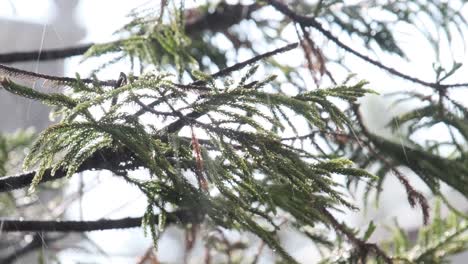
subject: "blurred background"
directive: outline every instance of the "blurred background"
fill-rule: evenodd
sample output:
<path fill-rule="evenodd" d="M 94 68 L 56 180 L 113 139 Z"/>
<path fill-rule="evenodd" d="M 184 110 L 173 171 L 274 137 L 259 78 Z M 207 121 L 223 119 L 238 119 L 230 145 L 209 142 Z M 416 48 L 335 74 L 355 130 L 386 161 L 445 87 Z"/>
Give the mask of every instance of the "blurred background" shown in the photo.
<path fill-rule="evenodd" d="M 84 0 L 0 0 L 0 53 L 70 47 L 86 43 L 101 43 L 118 38 L 112 33 L 129 21 L 127 14 L 131 9 L 144 5 L 149 1 L 102 0 L 98 1 Z M 38 208 L 27 210 L 18 210 L 7 216 L 48 219 L 73 219 L 94 220 L 102 218 L 116 218 L 130 216 L 141 216 L 145 210 L 146 200 L 140 192 L 119 179 L 113 179 L 108 172 L 94 173 L 88 172 L 71 179 L 66 190 L 54 189 L 38 193 L 38 197 L 23 199 L 22 204 L 28 204 L 28 199 L 34 200 Z M 151 247 L 151 239 L 144 236 L 141 228 L 127 230 L 91 232 L 84 234 L 55 235 L 44 238 L 47 242 L 41 249 L 18 255 L 14 263 L 36 263 L 40 254 L 46 254 L 48 263 L 137 263 Z M 422 223 L 421 211 L 410 208 L 404 191 L 396 178 L 387 178 L 384 187 L 392 191 L 382 192 L 379 209 L 371 205 L 359 212 L 349 212 L 338 216 L 352 226 L 365 227 L 370 220 L 391 225 L 396 221 L 406 230 L 414 233 Z M 32 128 L 38 132 L 51 123 L 48 108 L 38 103 L 23 99 L 0 91 L 0 132 L 12 133 L 21 128 Z M 425 46 L 421 36 L 408 29 L 400 28 L 401 32 L 396 33 L 401 37 L 408 61 L 383 53 L 376 54 L 379 59 L 398 66 L 399 70 L 411 72 L 418 76 L 432 76 L 434 70 L 428 66 L 434 62 L 430 46 Z M 82 76 L 89 76 L 90 72 L 106 58 L 88 60 L 82 64 L 80 55 L 63 60 L 22 62 L 9 65 L 30 71 L 60 76 L 74 76 L 77 71 Z M 364 117 L 371 131 L 390 138 L 396 135 L 385 126 L 391 117 L 408 109 L 411 105 L 393 107 L 387 98 L 377 95 L 367 97 L 361 103 L 365 106 Z M 370 81 L 370 87 L 381 93 L 399 90 L 412 90 L 411 84 L 394 78 L 389 78 L 388 74 L 369 65 L 354 57 L 344 57 L 343 63 L 352 67 L 352 72 Z M 160 261 L 170 263 L 184 263 L 184 232 L 170 226 L 161 237 L 158 255 Z M 284 244 L 298 260 L 313 259 L 317 252 L 307 239 L 293 232 L 286 226 L 284 230 Z M 32 236 L 24 238 L 13 237 L 0 234 L 0 254 L 7 255 L 16 249 L 18 240 L 24 239 L 23 244 L 36 238 Z M 127 65 L 117 64 L 98 74 L 101 79 L 116 79 L 119 72 L 128 70 Z M 450 200 L 461 210 L 468 210 L 465 199 L 448 189 Z M 198 241 L 190 257 L 190 263 L 200 263 L 203 259 L 202 243 Z M 462 42 L 459 47 L 445 48 L 440 52 L 455 53 L 459 61 L 467 61 Z M 420 180 L 408 173 L 410 180 L 431 199 L 430 192 Z M 380 227 L 371 239 L 377 241 L 389 235 L 384 229 Z M 266 249 L 259 263 L 272 263 L 272 254 Z M 248 235 L 231 234 L 233 240 L 238 239 L 251 240 L 257 244 L 261 243 Z M 329 70 L 343 76 L 347 74 L 343 68 L 331 65 Z M 36 89 L 53 89 L 41 82 L 31 82 Z M 468 74 L 465 69 L 455 77 L 454 82 L 463 80 Z M 467 254 L 455 258 L 452 263 L 466 263 Z M 438 138 L 446 136 L 444 132 L 435 130 L 428 135 Z M 287 61 L 295 56 L 287 55 L 282 59 Z M 197 4 L 188 0 L 187 6 Z M 347 35 L 342 38 L 352 41 Z M 359 189 L 355 195 L 359 198 Z M 468 9 L 464 14 L 468 17 Z M 466 40 L 458 40 L 467 44 Z"/>

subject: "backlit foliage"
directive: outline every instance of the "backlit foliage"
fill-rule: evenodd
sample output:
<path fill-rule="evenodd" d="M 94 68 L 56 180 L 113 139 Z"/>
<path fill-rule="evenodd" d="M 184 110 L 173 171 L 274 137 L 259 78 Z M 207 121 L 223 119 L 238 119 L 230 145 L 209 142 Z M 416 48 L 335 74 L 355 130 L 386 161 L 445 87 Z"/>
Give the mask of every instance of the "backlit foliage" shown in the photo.
<path fill-rule="evenodd" d="M 285 222 L 314 242 L 324 253 L 323 262 L 336 263 L 438 263 L 466 249 L 466 216 L 459 212 L 443 219 L 438 208 L 431 223 L 422 229 L 418 241 L 412 241 L 397 227 L 392 241 L 374 244 L 367 241 L 379 225 L 370 224 L 367 230 L 354 230 L 336 220 L 330 210 L 361 210 L 345 191 L 353 185 L 366 184 L 366 197 L 372 192 L 381 193 L 384 179 L 392 172 L 400 179 L 411 206 L 420 205 L 427 223 L 429 215 L 429 206 L 423 194 L 413 188 L 398 167 L 405 166 L 419 176 L 435 195 L 441 195 L 440 184 L 445 183 L 466 197 L 468 193 L 468 163 L 466 149 L 468 137 L 467 108 L 449 96 L 452 86 L 441 84 L 462 67 L 456 63 L 448 70 L 436 66 L 437 82 L 428 83 L 396 71 L 347 46 L 333 35 L 346 33 L 366 48 L 406 57 L 393 33 L 398 23 L 413 24 L 437 48 L 442 37 L 450 42 L 455 34 L 459 37 L 465 33 L 466 23 L 456 4 L 436 1 L 371 1 L 349 5 L 340 1 L 291 1 L 294 11 L 280 1 L 270 0 L 249 5 L 218 3 L 201 4 L 195 9 L 187 9 L 182 1 L 165 1 L 155 10 L 133 10 L 130 16 L 132 20 L 116 33 L 121 39 L 112 42 L 95 45 L 86 52 L 85 59 L 112 54 L 116 56 L 99 67 L 96 72 L 119 62 L 131 62 L 127 74 L 121 74 L 121 81 L 104 81 L 95 76 L 91 79 L 50 80 L 66 87 L 64 92 L 43 93 L 14 81 L 18 75 L 7 70 L 0 83 L 5 91 L 52 106 L 57 122 L 40 133 L 30 148 L 24 162 L 24 170 L 37 170 L 29 189 L 30 194 L 39 191 L 44 176 L 63 170 L 68 178 L 89 168 L 89 159 L 109 155 L 124 157 L 124 161 L 106 161 L 95 169 L 104 169 L 137 187 L 147 198 L 147 209 L 142 219 L 142 225 L 152 237 L 155 247 L 166 224 L 177 222 L 191 233 L 200 225 L 222 234 L 221 228 L 256 234 L 285 263 L 296 263 L 278 239 L 278 231 Z M 337 46 L 395 75 L 425 86 L 432 94 L 410 92 L 396 93 L 393 97 L 399 102 L 411 99 L 421 101 L 421 106 L 394 118 L 389 126 L 407 126 L 404 142 L 395 142 L 368 131 L 358 110 L 359 99 L 369 94 L 376 94 L 367 82 L 352 75 L 338 82 L 327 68 L 328 59 L 320 44 L 310 36 L 316 30 Z M 5 175 L 8 152 L 29 142 L 29 135 L 19 134 L 15 137 L 0 136 L 0 174 Z M 442 123 L 453 137 L 450 142 L 414 141 L 412 136 L 420 130 Z M 215 236 L 205 237 L 206 247 L 220 254 L 226 254 L 231 264 L 231 251 L 244 252 L 248 246 L 241 243 L 232 245 Z M 201 30 L 197 15 L 209 14 L 213 16 L 225 12 L 227 28 L 211 27 Z M 259 31 L 265 45 L 259 45 L 239 28 L 229 28 L 241 17 L 233 17 L 239 10 L 249 21 L 250 32 Z M 236 53 L 247 50 L 253 56 L 250 61 L 233 60 L 214 38 L 226 38 Z M 295 48 L 303 51 L 303 65 L 294 66 L 279 59 Z M 440 31 L 437 37 L 416 22 L 420 18 L 429 19 Z M 293 31 L 300 43 L 284 46 L 284 41 L 291 43 L 285 29 Z M 388 20 L 378 19 L 366 13 L 373 10 L 389 16 Z M 238 262 L 258 260 L 258 256 L 251 259 L 240 252 Z M 323 229 L 336 231 L 337 238 L 323 234 Z M 267 12 L 274 12 L 280 18 L 270 21 Z M 134 177 L 135 170 L 143 171 L 144 177 Z M 209 67 L 220 70 L 210 74 Z"/>

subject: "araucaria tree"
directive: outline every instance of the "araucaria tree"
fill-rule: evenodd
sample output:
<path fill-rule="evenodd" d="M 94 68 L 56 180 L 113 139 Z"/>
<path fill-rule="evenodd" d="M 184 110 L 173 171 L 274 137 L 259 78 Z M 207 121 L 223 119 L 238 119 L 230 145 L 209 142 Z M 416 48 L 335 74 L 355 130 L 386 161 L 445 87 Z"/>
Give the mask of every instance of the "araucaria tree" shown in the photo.
<path fill-rule="evenodd" d="M 47 241 L 61 239 L 65 233 L 136 227 L 141 226 L 153 238 L 154 252 L 149 251 L 144 259 L 157 263 L 158 239 L 167 226 L 176 225 L 187 232 L 185 251 L 192 250 L 195 239 L 202 241 L 205 252 L 201 263 L 257 263 L 268 247 L 272 250 L 278 263 L 441 263 L 468 247 L 466 208 L 453 207 L 442 190 L 454 190 L 466 198 L 468 194 L 468 110 L 461 97 L 453 97 L 468 88 L 468 83 L 449 82 L 464 70 L 459 57 L 450 58 L 445 51 L 463 42 L 467 24 L 463 15 L 465 1 L 335 1 L 273 0 L 233 3 L 214 1 L 193 2 L 164 0 L 152 8 L 140 8 L 130 12 L 131 21 L 118 31 L 119 40 L 76 48 L 0 55 L 2 63 L 34 59 L 56 59 L 83 54 L 84 59 L 103 56 L 106 60 L 93 76 L 62 77 L 39 74 L 0 65 L 0 86 L 5 91 L 50 105 L 56 122 L 38 135 L 27 131 L 0 136 L 0 215 L 0 238 L 14 247 L 0 251 L 1 263 L 7 263 Z M 22 210 L 30 210 L 41 191 L 66 187 L 67 180 L 77 174 L 105 170 L 140 190 L 147 199 L 146 212 L 140 217 L 91 221 L 48 219 L 15 219 Z M 385 228 L 377 222 L 361 229 L 351 228 L 337 217 L 341 211 L 363 210 L 362 200 L 378 199 L 380 193 L 386 191 L 384 180 L 390 177 L 397 178 L 410 206 L 421 211 L 423 225 L 418 231 L 420 237 L 416 240 L 396 225 L 393 237 L 385 240 L 369 240 L 374 231 Z M 390 137 L 376 134 L 365 121 L 359 98 L 378 93 L 380 83 L 368 83 L 365 78 L 382 71 L 391 79 L 399 79 L 409 89 L 396 89 L 386 100 L 396 104 L 411 101 L 411 106 L 388 122 L 389 129 L 400 132 Z M 401 28 L 420 34 L 421 45 L 431 44 L 434 48 L 434 74 L 415 77 L 419 72 L 407 72 L 376 57 L 404 59 L 412 57 L 398 39 Z M 285 226 L 306 236 L 321 252 L 310 259 L 294 259 L 277 232 Z M 127 65 L 127 73 L 115 72 L 116 80 L 101 80 L 99 71 L 115 64 Z M 20 83 L 23 79 L 46 80 L 44 86 L 63 88 L 47 94 Z M 226 233 L 231 230 L 257 237 L 260 244 L 234 240 Z M 352 75 L 358 65 L 373 65 L 370 75 Z M 26 172 L 11 176 L 22 153 L 26 153 L 23 165 Z M 436 127 L 447 135 L 429 141 L 431 129 Z M 417 187 L 406 175 L 416 175 L 423 181 Z M 440 204 L 451 209 L 447 216 L 440 213 Z M 433 211 L 428 197 L 438 197 Z M 359 60 L 350 66 L 348 58 Z M 347 194 L 360 189 L 357 196 Z"/>

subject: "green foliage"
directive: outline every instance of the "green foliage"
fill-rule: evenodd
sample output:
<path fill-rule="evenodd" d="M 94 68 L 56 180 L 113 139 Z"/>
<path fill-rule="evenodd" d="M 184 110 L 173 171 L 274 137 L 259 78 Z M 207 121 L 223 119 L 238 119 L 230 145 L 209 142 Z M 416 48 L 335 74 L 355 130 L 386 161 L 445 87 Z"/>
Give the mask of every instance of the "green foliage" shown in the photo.
<path fill-rule="evenodd" d="M 117 57 L 101 66 L 99 70 L 116 63 L 124 59 L 129 58 L 133 65 L 135 61 L 152 65 L 158 65 L 162 66 L 166 64 L 175 66 L 178 72 L 196 67 L 197 63 L 193 56 L 187 51 L 191 44 L 191 40 L 185 33 L 183 17 L 184 10 L 175 8 L 170 10 L 175 12 L 168 17 L 159 14 L 156 10 L 151 9 L 145 10 L 134 10 L 130 15 L 132 20 L 116 33 L 128 37 L 109 43 L 95 45 L 86 52 L 84 59 L 95 57 L 110 53 L 120 53 Z M 163 23 L 163 18 L 167 18 L 168 23 Z"/>
<path fill-rule="evenodd" d="M 275 61 L 273 57 L 293 47 L 259 55 L 241 29 L 215 29 L 205 34 L 191 35 L 186 19 L 189 15 L 183 5 L 168 1 L 161 4 L 159 13 L 151 9 L 132 11 L 130 22 L 117 32 L 122 39 L 94 46 L 85 53 L 85 59 L 110 54 L 118 54 L 97 70 L 126 59 L 131 61 L 130 73 L 121 84 L 112 87 L 95 77 L 85 82 L 78 74 L 75 80 L 65 82 L 65 92 L 43 93 L 1 76 L 0 85 L 8 92 L 53 106 L 58 122 L 42 132 L 31 147 L 24 161 L 24 168 L 37 170 L 29 190 L 33 193 L 47 172 L 52 175 L 62 169 L 68 177 L 82 171 L 89 160 L 104 153 L 123 154 L 127 161 L 117 165 L 99 166 L 139 188 L 149 201 L 141 225 L 151 235 L 155 247 L 167 223 L 176 223 L 194 230 L 200 225 L 217 232 L 222 228 L 255 234 L 286 263 L 297 263 L 280 243 L 278 231 L 284 223 L 305 235 L 325 253 L 323 263 L 379 263 L 393 261 L 416 263 L 439 263 L 467 247 L 465 220 L 454 214 L 443 220 L 437 208 L 433 223 L 420 231 L 420 239 L 414 243 L 397 227 L 393 241 L 386 244 L 383 251 L 376 245 L 368 242 L 380 223 L 370 222 L 366 230 L 352 229 L 337 221 L 329 211 L 359 209 L 343 189 L 365 182 L 367 197 L 373 189 L 379 195 L 384 180 L 390 172 L 396 174 L 406 191 L 411 207 L 417 203 L 427 212 L 427 201 L 397 170 L 403 165 L 418 175 L 434 193 L 439 195 L 442 182 L 468 197 L 468 166 L 466 148 L 468 137 L 467 108 L 455 101 L 440 83 L 454 75 L 462 66 L 455 62 L 450 69 L 434 66 L 437 83 L 427 85 L 437 93 L 432 96 L 413 92 L 398 93 L 396 103 L 419 99 L 421 105 L 393 119 L 389 125 L 394 129 L 402 126 L 406 129 L 400 143 L 367 131 L 357 108 L 360 98 L 373 93 L 366 81 L 355 81 L 353 74 L 340 83 L 328 72 L 324 56 L 304 25 L 295 24 L 308 67 L 289 66 Z M 413 1 L 409 4 L 401 1 L 371 1 L 369 6 L 344 4 L 340 1 L 319 1 L 315 4 L 297 0 L 297 9 L 312 14 L 353 37 L 360 38 L 368 50 L 376 46 L 383 51 L 406 57 L 393 33 L 397 23 L 414 24 L 436 46 L 440 43 L 430 32 L 417 23 L 416 10 L 429 17 L 436 16 L 435 22 L 449 41 L 453 36 L 453 26 L 461 32 L 466 23 L 457 9 L 438 1 Z M 287 17 L 267 23 L 252 16 L 253 23 L 261 30 L 261 37 L 272 46 L 281 41 L 290 21 Z M 9 153 L 29 143 L 30 137 L 18 135 L 10 138 L 0 136 L 0 173 L 6 174 Z M 255 57 L 249 61 L 224 68 L 232 60 L 214 39 L 221 36 L 228 39 L 237 53 L 246 47 Z M 415 134 L 441 123 L 451 133 L 448 141 L 415 140 Z M 207 236 L 206 244 L 231 258 L 231 251 L 242 251 L 249 246 L 243 243 L 231 244 L 221 239 Z M 216 15 L 243 6 L 220 3 L 200 7 L 192 12 L 202 11 L 209 15 Z M 369 9 L 394 16 L 390 21 L 365 15 Z M 257 3 L 241 10 L 244 17 L 266 5 Z M 320 228 L 336 231 L 336 238 L 319 232 Z M 320 84 L 324 75 L 333 82 L 327 87 Z M 129 172 L 144 169 L 144 174 L 134 178 Z M 205 71 L 210 66 L 221 70 L 213 75 Z M 141 70 L 138 77 L 132 76 L 135 69 Z M 313 76 L 303 77 L 306 69 Z M 311 79 L 317 87 L 310 90 Z"/>
<path fill-rule="evenodd" d="M 275 126 L 284 128 L 292 123 L 278 119 L 270 112 L 260 109 L 289 109 L 306 120 L 310 126 L 324 129 L 328 124 L 319 117 L 319 111 L 329 113 L 330 123 L 342 128 L 349 122 L 336 105 L 327 100 L 328 97 L 336 97 L 351 102 L 371 91 L 364 88 L 365 82 L 359 82 L 353 85 L 343 85 L 299 94 L 292 96 L 262 91 L 275 77 L 270 77 L 257 81 L 246 87 L 245 83 L 258 67 L 252 67 L 237 84 L 228 82 L 219 89 L 213 79 L 208 87 L 203 87 L 206 92 L 197 96 L 201 87 L 197 86 L 183 88 L 170 80 L 170 75 L 160 73 L 144 75 L 130 83 L 117 88 L 87 87 L 79 81 L 73 85 L 74 91 L 68 94 L 44 94 L 8 81 L 3 86 L 9 91 L 57 106 L 62 119 L 58 124 L 53 125 L 40 134 L 25 160 L 25 168 L 39 167 L 31 187 L 31 192 L 38 185 L 46 169 L 52 167 L 52 174 L 58 169 L 66 169 L 68 177 L 75 173 L 82 163 L 99 150 L 107 148 L 124 149 L 134 155 L 140 165 L 149 171 L 151 178 L 148 182 L 135 182 L 148 197 L 150 204 L 144 220 L 156 242 L 155 216 L 151 204 L 157 205 L 163 213 L 168 204 L 177 208 L 200 208 L 214 224 L 228 228 L 238 228 L 255 233 L 287 260 L 293 261 L 277 242 L 275 231 L 279 228 L 274 222 L 275 213 L 281 210 L 294 216 L 302 225 L 312 226 L 323 220 L 320 211 L 324 208 L 340 205 L 354 208 L 335 187 L 340 186 L 330 177 L 336 173 L 353 177 L 374 177 L 365 171 L 352 167 L 352 162 L 344 159 L 323 160 L 311 154 L 282 143 L 278 134 L 266 129 Z M 168 108 L 168 112 L 151 111 L 160 121 L 145 125 L 139 113 L 126 110 L 127 106 L 148 98 L 157 100 L 154 109 Z M 166 128 L 157 128 L 168 117 L 209 136 L 200 143 L 194 133 L 191 142 L 176 131 L 170 131 Z M 209 183 L 208 190 L 217 190 L 220 194 L 214 195 L 197 189 L 185 179 L 177 165 L 193 172 L 200 178 L 206 177 Z M 203 122 L 193 118 L 179 116 L 186 112 L 194 112 L 211 117 L 211 122 Z M 274 231 L 268 231 L 257 223 L 259 219 L 266 220 Z M 192 158 L 190 147 L 195 150 L 199 147 L 202 155 Z M 173 147 L 167 138 L 175 140 L 181 144 Z M 178 152 L 178 158 L 175 162 L 170 157 L 173 152 Z M 284 194 L 292 191 L 296 194 L 292 197 Z M 114 98 L 118 98 L 113 106 L 111 102 Z M 233 128 L 242 125 L 242 130 Z M 303 201 L 309 201 L 305 207 Z"/>

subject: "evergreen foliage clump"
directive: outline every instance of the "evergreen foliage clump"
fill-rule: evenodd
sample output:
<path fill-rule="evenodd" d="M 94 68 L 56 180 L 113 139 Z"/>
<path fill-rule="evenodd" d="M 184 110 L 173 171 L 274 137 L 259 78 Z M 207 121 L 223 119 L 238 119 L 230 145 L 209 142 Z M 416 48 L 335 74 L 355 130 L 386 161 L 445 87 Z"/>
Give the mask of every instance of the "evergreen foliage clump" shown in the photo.
<path fill-rule="evenodd" d="M 202 237 L 207 251 L 206 264 L 215 255 L 224 255 L 227 263 L 257 263 L 264 245 L 274 250 L 278 263 L 310 262 L 293 258 L 281 242 L 279 231 L 285 223 L 311 240 L 322 253 L 321 263 L 440 263 L 468 248 L 466 214 L 452 207 L 440 186 L 447 185 L 466 198 L 468 194 L 468 161 L 465 154 L 468 138 L 467 107 L 451 97 L 451 90 L 466 88 L 468 84 L 445 84 L 463 66 L 455 60 L 451 69 L 435 66 L 436 82 L 428 82 L 393 68 L 351 47 L 360 44 L 367 49 L 407 58 L 394 33 L 400 24 L 414 25 L 438 51 L 441 42 L 464 36 L 467 24 L 459 10 L 465 3 L 450 3 L 435 1 L 372 1 L 368 4 L 349 4 L 338 1 L 291 1 L 287 6 L 283 1 L 267 0 L 248 5 L 209 2 L 187 9 L 185 1 L 162 1 L 158 9 L 138 9 L 131 12 L 130 21 L 117 32 L 119 40 L 91 46 L 84 55 L 84 59 L 105 56 L 115 56 L 97 68 L 91 78 L 64 78 L 26 72 L 6 66 L 0 66 L 0 86 L 7 92 L 49 105 L 56 122 L 35 136 L 28 131 L 0 136 L 0 175 L 7 175 L 25 151 L 23 168 L 30 173 L 0 178 L 0 212 L 10 212 L 20 188 L 29 187 L 26 197 L 32 197 L 48 188 L 62 188 L 66 180 L 59 185 L 43 184 L 90 170 L 106 170 L 139 189 L 146 196 L 147 206 L 144 215 L 138 219 L 105 220 L 91 224 L 84 221 L 2 222 L 0 228 L 4 231 L 85 231 L 129 227 L 140 225 L 151 235 L 156 251 L 159 237 L 167 225 L 177 225 L 193 236 L 201 229 L 221 234 L 221 238 L 207 235 Z M 361 98 L 376 93 L 374 86 L 352 74 L 338 80 L 327 66 L 343 59 L 328 57 L 325 48 L 314 39 L 316 33 L 337 47 L 385 71 L 421 87 L 421 92 L 407 91 L 394 93 L 395 102 L 420 101 L 418 106 L 392 119 L 388 126 L 395 130 L 404 127 L 405 132 L 398 141 L 375 134 L 365 125 L 359 105 Z M 334 213 L 364 209 L 348 192 L 355 186 L 364 186 L 366 200 L 385 191 L 383 183 L 391 174 L 397 177 L 406 193 L 410 206 L 421 208 L 424 225 L 415 241 L 396 224 L 390 241 L 368 242 L 374 231 L 384 227 L 371 221 L 366 229 L 356 230 L 337 220 Z M 223 230 L 235 230 L 256 235 L 263 243 L 256 255 L 248 254 L 249 245 L 229 243 Z M 49 93 L 38 91 L 19 82 L 23 77 L 44 79 L 65 89 Z M 440 124 L 451 134 L 448 141 L 431 141 L 414 135 Z M 98 76 L 103 69 L 119 63 L 129 63 L 128 71 L 115 80 L 101 80 Z M 409 169 L 425 183 L 432 194 L 424 194 L 415 188 L 402 171 L 402 167 Z M 421 17 L 430 19 L 439 32 L 436 36 L 418 22 Z M 433 214 L 427 195 L 440 197 Z M 250 50 L 251 57 L 244 61 L 231 56 Z M 387 20 L 367 14 L 371 9 L 392 18 Z M 452 212 L 446 218 L 441 215 L 441 202 Z M 338 34 L 350 36 L 355 41 L 349 46 Z M 235 25 L 243 22 L 251 33 L 246 33 Z M 303 60 L 301 65 L 291 61 L 284 62 L 285 57 Z M 219 45 L 223 41 L 230 42 L 230 51 Z M 258 31 L 260 40 L 248 37 Z M 335 231 L 333 235 L 325 235 L 325 231 Z M 269 19 L 273 12 L 279 19 Z M 297 58 L 289 53 L 304 55 Z"/>

